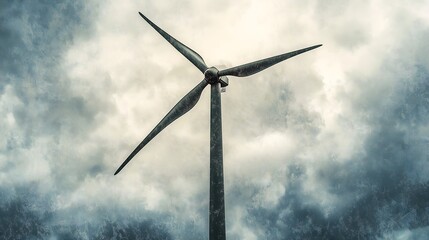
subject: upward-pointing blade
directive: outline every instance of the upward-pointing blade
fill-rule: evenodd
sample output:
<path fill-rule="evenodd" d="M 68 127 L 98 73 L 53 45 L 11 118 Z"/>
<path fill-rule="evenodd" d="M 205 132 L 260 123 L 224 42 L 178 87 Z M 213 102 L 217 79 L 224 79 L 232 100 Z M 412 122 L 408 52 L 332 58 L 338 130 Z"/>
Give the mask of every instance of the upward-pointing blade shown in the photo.
<path fill-rule="evenodd" d="M 159 133 L 170 124 L 177 119 L 183 115 L 194 107 L 198 101 L 201 95 L 203 90 L 208 84 L 206 80 L 203 80 L 177 103 L 168 113 L 156 126 L 147 136 L 136 148 L 121 165 L 114 174 L 114 175 L 118 174 L 133 157 L 148 143 Z"/>
<path fill-rule="evenodd" d="M 139 11 L 140 16 L 146 21 L 159 33 L 174 47 L 192 63 L 193 63 L 203 74 L 207 68 L 208 68 L 205 63 L 202 57 L 197 53 L 196 52 L 180 42 L 160 28 L 146 17 L 140 12 Z"/>
<path fill-rule="evenodd" d="M 232 76 L 243 77 L 249 76 L 259 72 L 276 64 L 287 59 L 319 47 L 323 45 L 319 44 L 321 45 L 317 45 L 310 47 L 306 48 L 283 54 L 268 58 L 249 63 L 242 65 L 223 70 L 219 71 L 219 76 L 232 75 Z"/>

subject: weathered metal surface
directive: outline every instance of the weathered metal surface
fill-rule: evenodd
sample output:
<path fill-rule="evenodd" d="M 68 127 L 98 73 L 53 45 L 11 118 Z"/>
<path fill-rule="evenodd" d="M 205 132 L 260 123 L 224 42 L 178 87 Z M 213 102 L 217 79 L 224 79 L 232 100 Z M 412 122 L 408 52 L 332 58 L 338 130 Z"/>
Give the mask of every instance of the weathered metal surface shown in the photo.
<path fill-rule="evenodd" d="M 159 33 L 174 47 L 192 63 L 203 73 L 204 73 L 207 68 L 207 67 L 202 57 L 196 52 L 179 41 L 170 35 L 160 28 L 141 13 L 139 12 L 140 16 L 146 21 Z"/>
<path fill-rule="evenodd" d="M 226 88 L 229 84 L 229 79 L 225 76 L 223 76 L 219 78 L 219 81 L 221 85 L 221 88 Z"/>
<path fill-rule="evenodd" d="M 180 100 L 167 114 L 135 149 L 121 165 L 115 173 L 115 175 L 120 172 L 125 165 L 148 143 L 160 132 L 175 120 L 183 115 L 194 107 L 198 101 L 200 97 L 203 90 L 208 84 L 206 80 L 202 80 L 199 84 Z"/>
<path fill-rule="evenodd" d="M 215 83 L 211 85 L 211 100 L 210 123 L 210 196 L 209 219 L 209 240 L 226 240 L 225 225 L 225 215 L 224 192 L 223 160 L 222 137 L 221 99 L 220 83 Z"/>
<path fill-rule="evenodd" d="M 219 71 L 218 75 L 220 76 L 233 75 L 231 76 L 244 77 L 249 76 L 259 72 L 276 64 L 287 59 L 303 53 L 322 46 L 323 45 L 316 45 L 311 47 L 310 47 L 283 54 L 256 61 L 238 66 L 223 70 Z"/>
<path fill-rule="evenodd" d="M 209 67 L 204 73 L 205 78 L 208 83 L 211 84 L 217 83 L 219 81 L 218 74 L 218 69 L 214 67 Z"/>

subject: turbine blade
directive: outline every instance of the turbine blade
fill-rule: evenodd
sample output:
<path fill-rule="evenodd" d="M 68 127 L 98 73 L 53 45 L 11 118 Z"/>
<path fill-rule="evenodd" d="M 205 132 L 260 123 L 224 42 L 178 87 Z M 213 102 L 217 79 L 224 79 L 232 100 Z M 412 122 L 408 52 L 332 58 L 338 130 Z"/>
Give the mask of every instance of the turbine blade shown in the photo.
<path fill-rule="evenodd" d="M 203 80 L 179 101 L 167 114 L 135 149 L 127 158 L 121 165 L 114 174 L 114 175 L 118 174 L 133 157 L 148 143 L 159 133 L 170 124 L 177 119 L 193 108 L 197 103 L 201 95 L 203 90 L 208 84 L 205 79 Z"/>
<path fill-rule="evenodd" d="M 317 45 L 302 49 L 291 52 L 260 60 L 245 64 L 227 69 L 219 71 L 218 75 L 221 76 L 230 75 L 240 77 L 244 77 L 252 75 L 272 66 L 282 61 L 300 54 L 322 46 L 322 44 Z"/>
<path fill-rule="evenodd" d="M 207 68 L 208 68 L 205 63 L 202 57 L 196 52 L 180 42 L 160 28 L 140 12 L 139 11 L 140 16 L 147 22 L 164 38 L 183 55 L 192 63 L 203 73 L 204 73 Z"/>

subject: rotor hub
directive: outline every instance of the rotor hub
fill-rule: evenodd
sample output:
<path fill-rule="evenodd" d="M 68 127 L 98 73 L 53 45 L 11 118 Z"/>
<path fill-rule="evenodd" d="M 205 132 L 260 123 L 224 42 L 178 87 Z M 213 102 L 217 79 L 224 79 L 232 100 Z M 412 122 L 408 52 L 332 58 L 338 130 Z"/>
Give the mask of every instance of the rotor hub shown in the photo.
<path fill-rule="evenodd" d="M 205 79 L 209 84 L 214 84 L 218 82 L 219 82 L 218 72 L 219 72 L 217 68 L 213 67 L 209 67 L 204 73 Z"/>

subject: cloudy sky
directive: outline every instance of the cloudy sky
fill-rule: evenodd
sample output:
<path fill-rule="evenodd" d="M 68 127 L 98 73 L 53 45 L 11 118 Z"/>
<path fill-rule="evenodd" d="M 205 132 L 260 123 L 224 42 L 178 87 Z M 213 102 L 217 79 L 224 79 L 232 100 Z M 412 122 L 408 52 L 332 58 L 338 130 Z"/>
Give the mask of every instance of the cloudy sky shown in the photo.
<path fill-rule="evenodd" d="M 0 234 L 2 239 L 115 239 L 119 237 L 151 239 L 208 239 L 209 91 L 205 91 L 196 107 L 165 130 L 130 162 L 118 176 L 112 176 L 115 170 L 134 148 L 182 96 L 203 79 L 203 75 L 139 17 L 139 10 L 172 35 L 201 54 L 209 66 L 229 67 L 320 43 L 325 46 L 283 62 L 252 77 L 231 79 L 226 93 L 222 94 L 227 239 L 422 239 L 429 234 L 429 88 L 429 3 L 425 1 L 283 1 L 165 1 L 58 1 L 0 1 Z"/>

